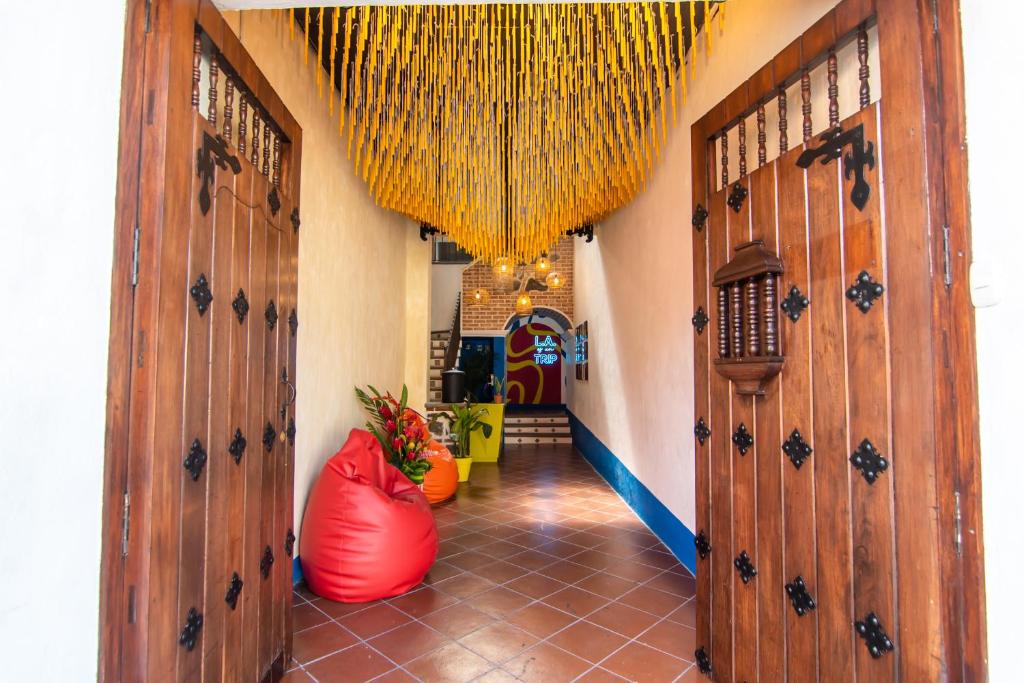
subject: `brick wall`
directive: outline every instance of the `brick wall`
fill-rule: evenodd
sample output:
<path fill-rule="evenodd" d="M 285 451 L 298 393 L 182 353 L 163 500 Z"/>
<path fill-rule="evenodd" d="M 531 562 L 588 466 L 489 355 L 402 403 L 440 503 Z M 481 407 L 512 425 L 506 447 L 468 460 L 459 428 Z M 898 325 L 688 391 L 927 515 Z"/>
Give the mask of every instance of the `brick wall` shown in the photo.
<path fill-rule="evenodd" d="M 495 291 L 491 265 L 477 264 L 464 271 L 462 278 L 462 334 L 467 335 L 476 331 L 502 330 L 510 316 L 514 314 L 515 301 L 519 291 L 503 293 Z M 542 292 L 536 291 L 528 292 L 535 307 L 547 307 L 557 309 L 573 320 L 574 316 L 574 282 L 573 261 L 574 255 L 572 239 L 567 238 L 560 241 L 549 255 L 559 257 L 553 263 L 553 270 L 559 272 L 566 282 L 559 290 Z M 481 287 L 488 289 L 492 295 L 488 305 L 478 306 L 470 305 L 473 290 Z"/>

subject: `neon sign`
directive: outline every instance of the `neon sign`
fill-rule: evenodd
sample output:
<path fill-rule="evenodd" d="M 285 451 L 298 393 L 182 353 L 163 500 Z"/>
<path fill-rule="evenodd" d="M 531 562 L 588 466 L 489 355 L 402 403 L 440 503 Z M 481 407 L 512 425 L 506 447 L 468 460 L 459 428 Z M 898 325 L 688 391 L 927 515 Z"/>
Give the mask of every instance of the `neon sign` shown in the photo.
<path fill-rule="evenodd" d="M 533 356 L 534 360 L 537 365 L 553 365 L 557 363 L 558 359 L 558 343 L 552 339 L 552 336 L 548 335 L 542 340 L 540 337 L 535 335 L 534 340 L 534 344 L 536 351 Z"/>

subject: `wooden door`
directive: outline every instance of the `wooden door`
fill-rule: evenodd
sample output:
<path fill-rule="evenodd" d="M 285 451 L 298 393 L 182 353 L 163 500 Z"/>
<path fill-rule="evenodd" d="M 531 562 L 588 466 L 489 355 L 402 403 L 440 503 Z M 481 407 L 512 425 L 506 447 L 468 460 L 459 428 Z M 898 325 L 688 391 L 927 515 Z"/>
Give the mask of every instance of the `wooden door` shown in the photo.
<path fill-rule="evenodd" d="M 151 5 L 142 82 L 150 100 L 140 112 L 137 277 L 131 293 L 133 314 L 124 461 L 108 461 L 108 467 L 123 467 L 123 512 L 120 551 L 104 555 L 103 680 L 261 681 L 280 677 L 290 655 L 295 384 L 296 306 L 300 130 L 211 4 L 172 0 Z"/>
<path fill-rule="evenodd" d="M 545 323 L 531 322 L 510 332 L 506 338 L 507 400 L 513 404 L 534 404 L 555 405 L 561 403 L 562 365 L 562 340 L 557 330 Z"/>
<path fill-rule="evenodd" d="M 965 420 L 939 386 L 958 371 L 942 361 L 940 301 L 950 287 L 964 287 L 945 278 L 953 265 L 935 265 L 935 236 L 935 168 L 929 168 L 924 78 L 928 48 L 916 39 L 926 25 L 912 2 L 879 3 L 846 0 L 694 126 L 694 220 L 696 388 L 698 646 L 695 657 L 702 672 L 719 681 L 813 681 L 960 680 L 982 657 L 960 645 L 966 617 L 958 602 L 964 591 L 959 542 L 947 506 L 958 482 L 942 473 L 958 457 L 940 425 Z M 783 273 L 725 277 L 738 269 L 737 248 L 756 240 L 782 261 Z M 840 88 L 840 73 L 849 75 L 853 86 Z M 840 90 L 853 96 L 841 103 Z"/>

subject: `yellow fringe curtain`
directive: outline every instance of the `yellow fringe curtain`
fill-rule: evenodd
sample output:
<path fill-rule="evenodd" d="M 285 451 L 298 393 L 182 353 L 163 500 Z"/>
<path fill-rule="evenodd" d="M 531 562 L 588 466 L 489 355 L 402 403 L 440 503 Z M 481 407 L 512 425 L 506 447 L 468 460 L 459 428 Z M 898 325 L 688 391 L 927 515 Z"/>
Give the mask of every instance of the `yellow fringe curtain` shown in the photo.
<path fill-rule="evenodd" d="M 329 49 L 329 111 L 334 115 L 334 90 L 339 89 L 338 130 L 348 155 L 379 205 L 440 228 L 474 256 L 489 262 L 505 257 L 521 263 L 535 260 L 573 227 L 596 222 L 641 192 L 667 140 L 669 115 L 674 123 L 686 98 L 685 46 L 697 44 L 698 27 L 706 33 L 704 49 L 710 54 L 712 32 L 723 30 L 724 3 L 701 0 L 668 3 L 661 0 L 647 3 L 365 6 L 335 7 L 326 26 L 324 9 L 318 11 L 314 35 L 309 8 L 304 10 L 305 60 L 315 47 L 318 91 L 322 99 L 323 49 Z M 292 37 L 298 16 L 290 9 L 286 15 Z M 691 79 L 697 73 L 691 49 Z M 717 28 L 710 21 L 717 10 Z"/>

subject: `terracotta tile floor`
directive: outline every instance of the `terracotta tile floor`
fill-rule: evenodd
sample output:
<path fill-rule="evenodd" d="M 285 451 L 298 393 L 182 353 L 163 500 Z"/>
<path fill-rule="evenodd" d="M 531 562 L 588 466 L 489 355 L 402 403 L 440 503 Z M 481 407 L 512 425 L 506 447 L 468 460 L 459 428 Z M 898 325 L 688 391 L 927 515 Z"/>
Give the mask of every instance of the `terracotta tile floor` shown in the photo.
<path fill-rule="evenodd" d="M 410 593 L 389 600 L 357 605 L 330 602 L 299 586 L 294 597 L 294 660 L 286 682 L 403 681 L 467 682 L 536 681 L 694 681 L 694 579 L 592 469 L 570 446 L 508 448 L 501 465 L 474 464 L 470 483 L 461 484 L 457 499 L 434 508 L 441 542 L 438 559 L 423 585 Z"/>

